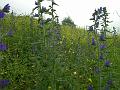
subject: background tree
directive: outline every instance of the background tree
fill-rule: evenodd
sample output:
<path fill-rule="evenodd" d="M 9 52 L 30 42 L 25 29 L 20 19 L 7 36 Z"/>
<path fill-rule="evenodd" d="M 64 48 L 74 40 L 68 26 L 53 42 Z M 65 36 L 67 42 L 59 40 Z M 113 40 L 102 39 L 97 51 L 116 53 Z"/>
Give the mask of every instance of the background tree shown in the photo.
<path fill-rule="evenodd" d="M 68 16 L 69 17 L 65 17 L 62 22 L 62 25 L 67 25 L 75 27 L 77 25 L 75 25 L 73 20 Z"/>

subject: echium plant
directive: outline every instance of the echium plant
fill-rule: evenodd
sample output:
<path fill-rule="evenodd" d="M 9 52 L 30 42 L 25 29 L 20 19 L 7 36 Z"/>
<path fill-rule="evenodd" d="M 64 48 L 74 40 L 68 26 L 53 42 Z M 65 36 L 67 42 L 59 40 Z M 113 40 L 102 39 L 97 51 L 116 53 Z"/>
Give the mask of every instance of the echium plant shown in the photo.
<path fill-rule="evenodd" d="M 42 27 L 47 23 L 51 21 L 57 20 L 56 21 L 58 24 L 59 20 L 57 15 L 55 11 L 57 10 L 54 9 L 54 5 L 59 5 L 57 4 L 52 0 L 50 0 L 52 2 L 51 6 L 50 4 L 48 10 L 46 7 L 42 6 L 42 4 L 41 3 L 45 0 L 37 0 L 39 1 L 35 1 L 35 3 L 36 7 L 34 8 L 33 9 L 31 15 L 33 15 L 35 17 L 38 17 L 38 22 L 40 25 L 40 27 Z M 44 14 L 47 14 L 51 16 L 53 18 L 47 18 L 46 21 L 43 17 Z M 35 12 L 35 15 L 34 15 L 33 14 L 36 9 L 38 10 L 38 11 L 37 15 Z M 55 15 L 54 16 L 54 14 L 55 14 Z M 48 1 L 49 1 L 49 0 L 48 0 Z"/>
<path fill-rule="evenodd" d="M 104 7 L 102 8 L 102 12 L 101 16 L 102 20 L 100 32 L 99 41 L 100 43 L 99 44 L 100 48 L 99 53 L 99 58 L 100 60 L 102 56 L 102 58 L 104 63 L 105 68 L 107 68 L 108 76 L 106 74 L 105 78 L 108 80 L 104 82 L 106 82 L 106 87 L 105 85 L 106 90 L 110 90 L 110 86 L 112 85 L 111 74 L 110 65 L 111 67 L 111 62 L 107 56 L 109 55 L 108 51 L 109 53 L 109 48 L 110 44 L 108 43 L 107 42 L 107 33 L 111 33 L 110 29 L 109 31 L 108 28 L 110 21 L 108 20 L 109 18 L 108 17 L 109 13 L 107 11 L 106 7 Z"/>
<path fill-rule="evenodd" d="M 1 28 L 0 28 L 0 52 L 4 52 L 4 51 L 7 51 L 8 48 L 7 45 L 2 40 L 3 38 L 2 38 L 2 33 L 1 32 L 2 29 L 4 28 L 2 26 L 3 25 L 3 19 L 4 19 L 4 17 L 5 17 L 6 13 L 9 13 L 10 7 L 9 4 L 6 4 L 3 8 L 2 10 L 0 10 L 0 26 Z M 6 79 L 0 79 L 0 90 L 2 90 L 5 89 L 5 87 L 7 87 L 9 84 L 10 83 L 10 80 L 6 80 Z M 1 59 L 1 55 L 0 55 L 0 59 Z M 1 54 L 1 53 L 0 53 Z M 1 62 L 0 62 L 1 63 Z"/>
<path fill-rule="evenodd" d="M 0 10 L 0 26 L 2 29 L 2 24 L 4 23 L 2 23 L 4 18 L 7 12 L 8 14 L 10 9 L 10 8 L 9 4 L 7 4 L 2 8 L 4 9 Z M 7 49 L 7 45 L 6 44 L 2 42 L 2 34 L 0 29 L 0 51 L 6 51 Z"/>
<path fill-rule="evenodd" d="M 102 7 L 100 7 L 100 9 L 94 11 L 93 15 L 92 13 L 92 18 L 89 19 L 91 20 L 95 23 L 89 27 L 89 31 L 94 31 L 95 34 L 97 34 L 97 30 L 99 26 L 100 22 L 99 23 L 102 11 Z"/>
<path fill-rule="evenodd" d="M 100 7 L 97 11 L 96 9 L 92 16 L 94 17 L 89 20 L 93 20 L 94 24 L 93 25 L 89 27 L 89 31 L 91 31 L 95 32 L 94 35 L 95 36 L 92 36 L 91 45 L 94 46 L 99 47 L 97 48 L 97 52 L 98 60 L 96 62 L 97 66 L 96 64 L 97 67 L 95 67 L 95 72 L 98 73 L 98 90 L 102 90 L 104 88 L 102 84 L 103 83 L 104 83 L 104 79 L 103 81 L 102 78 L 102 73 L 105 73 L 101 71 L 105 69 L 102 67 L 106 67 L 105 70 L 107 67 L 108 77 L 107 75 L 103 77 L 108 79 L 107 80 L 107 81 L 105 81 L 106 82 L 107 82 L 105 88 L 107 89 L 105 90 L 109 90 L 110 88 L 110 86 L 112 83 L 110 69 L 109 69 L 111 65 L 111 63 L 109 59 L 108 57 L 107 59 L 107 53 L 105 53 L 109 51 L 107 40 L 107 33 L 110 32 L 107 27 L 109 26 L 107 25 L 111 22 L 107 19 L 110 19 L 108 18 L 108 14 L 106 8 L 107 7 Z M 101 32 L 97 32 L 98 29 Z M 93 37 L 95 37 L 96 35 L 96 38 Z M 104 66 L 103 64 L 104 62 Z"/>
<path fill-rule="evenodd" d="M 54 8 L 55 4 L 56 5 L 58 6 L 59 5 L 55 3 L 54 0 L 51 0 L 51 4 L 52 3 L 49 7 L 50 7 L 49 10 L 49 15 L 53 16 L 52 17 L 52 22 L 53 20 L 54 22 L 55 18 L 58 23 L 58 16 L 55 9 Z"/>

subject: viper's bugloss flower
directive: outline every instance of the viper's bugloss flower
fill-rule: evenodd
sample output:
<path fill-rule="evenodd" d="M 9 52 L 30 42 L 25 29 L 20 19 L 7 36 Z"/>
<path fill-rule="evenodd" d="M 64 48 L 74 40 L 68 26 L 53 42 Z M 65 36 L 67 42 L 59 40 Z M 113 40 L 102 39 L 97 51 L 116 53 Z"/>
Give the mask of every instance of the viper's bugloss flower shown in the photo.
<path fill-rule="evenodd" d="M 46 22 L 47 20 L 47 22 L 51 21 L 51 18 L 47 18 Z"/>
<path fill-rule="evenodd" d="M 4 18 L 5 14 L 4 12 L 0 11 L 0 19 Z"/>
<path fill-rule="evenodd" d="M 91 85 L 89 85 L 87 89 L 88 90 L 93 90 L 93 86 Z"/>
<path fill-rule="evenodd" d="M 39 17 L 39 15 L 35 13 L 34 17 Z"/>
<path fill-rule="evenodd" d="M 39 2 L 35 1 L 35 5 L 38 5 L 38 3 Z"/>
<path fill-rule="evenodd" d="M 42 12 L 46 12 L 47 8 L 46 10 L 46 7 L 42 6 Z"/>
<path fill-rule="evenodd" d="M 104 59 L 102 53 L 99 57 L 100 60 L 103 60 Z"/>
<path fill-rule="evenodd" d="M 11 82 L 9 80 L 0 80 L 0 88 L 4 88 Z"/>
<path fill-rule="evenodd" d="M 105 64 L 103 64 L 107 67 L 110 67 L 110 61 L 109 60 L 105 61 Z"/>
<path fill-rule="evenodd" d="M 13 36 L 13 31 L 11 30 L 7 32 L 8 37 L 9 36 Z"/>
<path fill-rule="evenodd" d="M 112 85 L 113 84 L 112 80 L 108 80 L 107 83 L 108 85 Z"/>
<path fill-rule="evenodd" d="M 4 12 L 8 13 L 10 9 L 10 7 L 8 3 L 7 6 L 6 4 L 2 10 Z"/>
<path fill-rule="evenodd" d="M 99 73 L 100 71 L 99 67 L 95 67 L 95 73 Z"/>
<path fill-rule="evenodd" d="M 100 49 L 102 50 L 106 48 L 106 45 L 100 45 Z"/>
<path fill-rule="evenodd" d="M 102 33 L 99 38 L 101 42 L 102 41 L 105 41 L 105 37 Z"/>
<path fill-rule="evenodd" d="M 102 7 L 100 7 L 101 12 L 102 11 Z"/>
<path fill-rule="evenodd" d="M 92 39 L 92 45 L 96 45 L 94 37 Z"/>
<path fill-rule="evenodd" d="M 41 20 L 40 23 L 40 27 L 43 28 L 44 26 L 44 22 L 45 24 L 44 20 Z"/>
<path fill-rule="evenodd" d="M 93 31 L 93 26 L 89 26 L 89 31 Z"/>
<path fill-rule="evenodd" d="M 3 43 L 0 43 L 0 51 L 6 51 L 7 49 L 7 45 Z"/>

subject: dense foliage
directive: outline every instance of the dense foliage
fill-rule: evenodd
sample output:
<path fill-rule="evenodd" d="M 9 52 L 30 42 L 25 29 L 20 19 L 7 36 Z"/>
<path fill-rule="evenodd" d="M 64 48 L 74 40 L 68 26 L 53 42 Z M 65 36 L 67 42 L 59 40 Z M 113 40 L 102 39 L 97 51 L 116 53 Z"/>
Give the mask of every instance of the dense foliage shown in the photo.
<path fill-rule="evenodd" d="M 70 17 L 67 17 L 63 19 L 62 24 L 62 25 L 66 25 L 74 27 L 76 26 L 73 21 Z"/>
<path fill-rule="evenodd" d="M 100 8 L 93 13 L 91 20 L 93 20 L 93 25 L 89 26 L 89 30 L 78 28 L 73 28 L 68 25 L 59 25 L 58 18 L 55 13 L 53 5 L 59 5 L 52 1 L 52 4 L 48 10 L 40 5 L 43 0 L 38 0 L 38 3 L 36 0 L 35 5 L 36 5 L 31 14 L 31 16 L 15 16 L 13 11 L 8 14 L 10 7 L 8 3 L 0 12 L 0 89 L 11 90 L 119 90 L 120 88 L 120 68 L 119 64 L 120 52 L 120 36 L 114 31 L 116 31 L 114 26 L 113 31 L 109 31 L 107 27 L 108 25 L 107 18 L 108 14 L 105 7 Z M 43 14 L 50 14 L 51 18 L 46 20 L 43 18 Z M 34 14 L 34 10 L 37 8 L 39 10 L 38 14 Z M 72 22 L 70 18 L 70 22 Z"/>

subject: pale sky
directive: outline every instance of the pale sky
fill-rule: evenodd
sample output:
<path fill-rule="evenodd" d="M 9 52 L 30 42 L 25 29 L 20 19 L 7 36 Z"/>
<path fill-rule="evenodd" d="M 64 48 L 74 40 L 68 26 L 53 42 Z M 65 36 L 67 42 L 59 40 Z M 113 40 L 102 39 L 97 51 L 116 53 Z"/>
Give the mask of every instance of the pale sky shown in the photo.
<path fill-rule="evenodd" d="M 87 25 L 91 25 L 92 22 L 89 19 L 91 18 L 93 11 L 94 13 L 95 7 L 96 9 L 102 6 L 104 7 L 105 5 L 107 8 L 108 12 L 110 12 L 110 20 L 115 21 L 111 24 L 114 25 L 115 25 L 117 28 L 120 23 L 120 18 L 116 13 L 117 11 L 120 16 L 120 0 L 56 0 L 54 1 L 60 5 L 56 7 L 55 7 L 59 16 L 60 21 L 63 20 L 64 17 L 70 16 L 75 23 L 76 25 L 81 26 L 83 27 Z M 35 7 L 34 2 L 36 1 L 34 0 L 0 0 L 0 7 L 2 7 L 6 4 L 9 3 L 11 7 L 11 9 L 18 13 L 19 14 L 23 13 L 23 14 L 27 13 L 25 14 L 30 14 L 31 12 L 33 7 Z M 50 4 L 50 1 L 49 3 L 47 2 L 49 1 L 45 0 L 44 1 L 43 5 L 48 6 L 48 4 Z"/>

